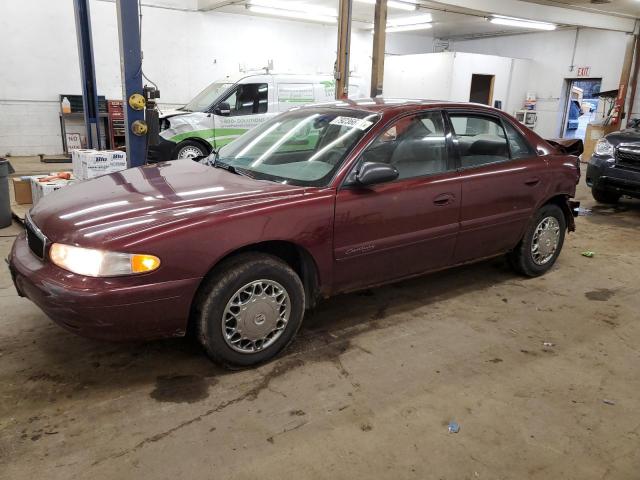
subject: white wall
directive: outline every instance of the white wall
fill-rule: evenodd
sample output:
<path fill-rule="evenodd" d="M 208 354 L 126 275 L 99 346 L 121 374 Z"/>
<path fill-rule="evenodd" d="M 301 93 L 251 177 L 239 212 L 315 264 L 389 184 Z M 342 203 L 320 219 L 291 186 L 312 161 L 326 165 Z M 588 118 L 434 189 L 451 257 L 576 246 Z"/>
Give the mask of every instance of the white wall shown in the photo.
<path fill-rule="evenodd" d="M 496 37 L 492 38 L 456 41 L 454 47 L 456 51 L 488 54 L 530 59 L 532 63 L 525 90 L 535 92 L 537 96 L 538 124 L 536 131 L 546 137 L 554 137 L 559 135 L 562 121 L 561 115 L 564 107 L 560 101 L 564 87 L 564 78 L 572 78 L 576 75 L 568 70 L 571 63 L 575 37 L 575 29 L 550 32 Z M 591 78 L 602 78 L 602 90 L 616 89 L 620 78 L 626 42 L 627 34 L 603 30 L 581 29 L 576 50 L 574 66 L 591 66 Z"/>
<path fill-rule="evenodd" d="M 241 63 L 250 68 L 263 67 L 272 58 L 276 71 L 304 73 L 329 73 L 333 71 L 336 54 L 337 27 L 324 25 L 216 12 L 195 12 L 143 6 L 142 44 L 145 56 L 144 72 L 161 89 L 161 105 L 183 105 L 209 83 L 229 73 L 237 74 Z M 81 94 L 73 5 L 71 0 L 22 0 L 2 2 L 0 21 L 0 57 L 3 63 L 0 78 L 0 154 L 25 155 L 41 153 L 54 154 L 62 151 L 58 113 L 58 94 Z M 90 2 L 98 92 L 110 99 L 122 98 L 115 3 L 93 0 Z M 370 32 L 353 29 L 351 68 L 361 79 L 367 91 L 370 79 L 372 39 Z M 389 36 L 389 52 L 406 53 L 417 51 L 432 51 L 431 37 L 404 34 Z"/>
<path fill-rule="evenodd" d="M 469 101 L 472 74 L 495 75 L 493 94 L 493 99 L 502 101 L 503 109 L 508 112 L 518 108 L 524 99 L 526 92 L 522 79 L 527 77 L 530 61 L 489 55 L 463 53 L 444 52 L 438 53 L 406 55 L 387 57 L 385 65 L 384 95 L 388 97 L 409 98 L 422 98 L 463 102 Z"/>

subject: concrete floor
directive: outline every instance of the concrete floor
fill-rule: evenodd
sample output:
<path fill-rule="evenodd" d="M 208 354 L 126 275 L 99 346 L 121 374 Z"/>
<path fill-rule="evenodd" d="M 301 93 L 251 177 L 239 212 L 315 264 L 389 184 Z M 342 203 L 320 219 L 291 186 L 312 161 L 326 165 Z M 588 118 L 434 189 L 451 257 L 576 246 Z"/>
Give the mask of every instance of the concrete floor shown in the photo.
<path fill-rule="evenodd" d="M 640 341 L 638 272 L 640 268 L 640 202 L 625 200 L 618 209 L 594 207 L 591 215 L 578 218 L 578 232 L 569 236 L 556 267 L 544 277 L 529 280 L 514 275 L 500 259 L 329 300 L 308 317 L 298 339 L 281 358 L 258 369 L 229 373 L 212 364 L 186 339 L 140 344 L 109 344 L 79 338 L 53 325 L 31 302 L 17 297 L 4 267 L 0 274 L 0 478 L 10 479 L 216 478 L 223 479 L 275 478 L 502 479 L 638 479 L 640 474 Z M 1 237 L 0 254 L 5 257 L 13 238 Z M 579 197 L 589 209 L 593 204 L 583 186 Z M 461 424 L 459 434 L 447 433 L 450 420 Z M 595 250 L 593 259 L 580 256 L 583 250 Z"/>

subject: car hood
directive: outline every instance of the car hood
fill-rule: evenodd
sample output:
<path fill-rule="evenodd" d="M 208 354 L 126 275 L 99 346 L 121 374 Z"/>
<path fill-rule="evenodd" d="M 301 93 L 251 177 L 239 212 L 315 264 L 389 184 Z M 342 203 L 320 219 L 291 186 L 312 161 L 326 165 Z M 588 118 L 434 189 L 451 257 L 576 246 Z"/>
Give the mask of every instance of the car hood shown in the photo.
<path fill-rule="evenodd" d="M 304 194 L 304 188 L 253 179 L 187 160 L 179 160 L 125 170 L 66 187 L 52 193 L 38 203 L 30 212 L 32 220 L 51 241 L 86 246 L 102 246 L 111 241 L 134 237 L 137 233 L 165 227 L 175 228 L 217 212 L 249 208 Z"/>
<path fill-rule="evenodd" d="M 172 110 L 163 110 L 160 115 L 160 119 L 170 118 L 181 115 L 185 115 L 191 113 L 193 113 L 188 111 L 175 109 L 170 109 Z"/>
<path fill-rule="evenodd" d="M 634 129 L 627 129 L 620 131 L 611 133 L 606 136 L 607 141 L 613 145 L 616 146 L 623 143 L 640 143 L 640 130 Z"/>

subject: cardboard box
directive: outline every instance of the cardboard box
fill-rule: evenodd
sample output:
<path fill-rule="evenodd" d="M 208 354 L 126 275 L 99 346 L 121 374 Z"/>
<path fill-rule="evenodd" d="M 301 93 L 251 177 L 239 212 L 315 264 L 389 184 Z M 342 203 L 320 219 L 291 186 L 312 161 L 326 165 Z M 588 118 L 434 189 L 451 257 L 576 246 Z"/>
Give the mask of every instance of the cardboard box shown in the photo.
<path fill-rule="evenodd" d="M 12 178 L 15 202 L 18 204 L 29 204 L 33 203 L 32 197 L 31 182 L 29 177 L 21 178 L 23 177 L 14 177 Z"/>
<path fill-rule="evenodd" d="M 44 197 L 55 191 L 65 187 L 75 181 L 72 180 L 62 180 L 62 179 L 45 182 L 40 182 L 39 179 L 49 176 L 47 175 L 37 175 L 31 177 L 31 184 L 32 202 L 34 206 Z"/>
<path fill-rule="evenodd" d="M 75 177 L 80 180 L 85 180 L 95 178 L 107 174 L 123 170 L 127 168 L 126 153 L 120 151 L 104 150 L 106 151 L 86 150 L 77 150 L 72 153 L 72 159 Z"/>
<path fill-rule="evenodd" d="M 608 134 L 619 129 L 618 125 L 613 126 L 611 125 L 603 125 L 599 123 L 591 123 L 587 125 L 584 143 L 584 151 L 582 157 L 583 161 L 588 161 L 591 157 L 599 140 Z"/>

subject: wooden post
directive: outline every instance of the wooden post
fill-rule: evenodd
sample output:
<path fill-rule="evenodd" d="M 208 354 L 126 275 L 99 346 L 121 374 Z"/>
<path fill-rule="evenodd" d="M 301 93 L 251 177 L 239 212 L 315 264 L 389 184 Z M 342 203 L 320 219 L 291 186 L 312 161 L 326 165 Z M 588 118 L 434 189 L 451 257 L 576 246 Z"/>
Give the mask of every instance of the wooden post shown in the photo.
<path fill-rule="evenodd" d="M 339 0 L 338 36 L 337 57 L 336 65 L 334 73 L 334 77 L 336 81 L 335 95 L 337 99 L 348 99 L 349 77 L 350 43 L 351 35 L 352 4 L 352 0 Z"/>
<path fill-rule="evenodd" d="M 613 111 L 610 124 L 620 127 L 622 122 L 627 95 L 628 87 L 630 79 L 636 41 L 638 37 L 635 35 L 629 35 L 626 48 L 623 66 L 621 74 L 618 92 Z"/>
<path fill-rule="evenodd" d="M 374 27 L 372 61 L 371 84 L 370 95 L 372 99 L 382 94 L 383 88 L 383 82 L 384 70 L 386 30 L 387 16 L 387 0 L 376 0 L 374 19 Z"/>

